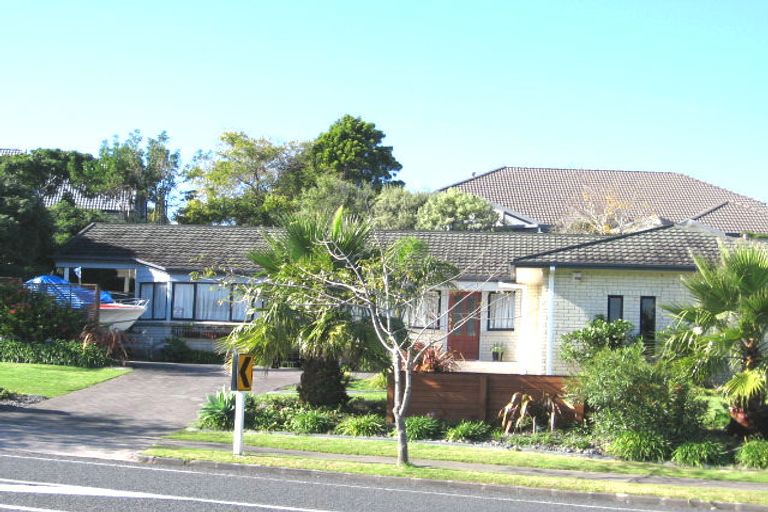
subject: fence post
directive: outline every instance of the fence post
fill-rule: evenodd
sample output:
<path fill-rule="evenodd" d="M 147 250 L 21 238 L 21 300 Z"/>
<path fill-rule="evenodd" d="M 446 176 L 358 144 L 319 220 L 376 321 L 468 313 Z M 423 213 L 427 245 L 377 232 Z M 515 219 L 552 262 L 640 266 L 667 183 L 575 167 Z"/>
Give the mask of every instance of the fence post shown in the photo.
<path fill-rule="evenodd" d="M 487 420 L 488 393 L 488 376 L 484 374 L 480 376 L 480 384 L 478 405 L 481 409 L 480 419 L 484 421 Z"/>

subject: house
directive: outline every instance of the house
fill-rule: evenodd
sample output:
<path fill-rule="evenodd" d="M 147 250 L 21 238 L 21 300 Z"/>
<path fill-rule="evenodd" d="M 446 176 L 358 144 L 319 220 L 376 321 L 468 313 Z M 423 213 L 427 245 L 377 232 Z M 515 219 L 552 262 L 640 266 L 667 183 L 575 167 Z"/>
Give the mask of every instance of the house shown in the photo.
<path fill-rule="evenodd" d="M 628 221 L 638 221 L 641 228 L 677 223 L 691 219 L 730 235 L 746 233 L 768 233 L 768 207 L 765 203 L 682 174 L 673 172 L 653 172 L 515 167 L 503 167 L 442 188 L 455 188 L 485 198 L 495 206 L 503 224 L 518 229 L 549 231 L 587 210 L 602 210 L 619 209 Z"/>
<path fill-rule="evenodd" d="M 695 270 L 693 254 L 716 260 L 721 247 L 742 242 L 693 221 L 616 236 L 575 235 L 523 232 L 377 232 L 383 242 L 412 234 L 424 240 L 434 256 L 452 263 L 463 272 L 450 287 L 435 290 L 416 307 L 408 320 L 412 328 L 425 328 L 431 336 L 464 356 L 466 369 L 488 370 L 492 346 L 504 346 L 503 363 L 490 363 L 495 372 L 550 375 L 569 372 L 557 350 L 562 335 L 582 327 L 597 315 L 625 319 L 636 325 L 636 332 L 649 340 L 672 322 L 662 306 L 687 302 L 689 298 L 680 278 Z M 262 235 L 275 230 L 251 227 L 94 223 L 82 231 L 54 257 L 57 269 L 66 277 L 75 266 L 87 270 L 109 271 L 122 280 L 123 289 L 136 296 L 150 299 L 150 307 L 133 328 L 134 335 L 146 345 L 158 345 L 171 335 L 182 337 L 194 348 L 211 349 L 213 340 L 227 334 L 233 327 L 246 320 L 246 308 L 237 298 L 235 284 L 209 279 L 193 279 L 194 273 L 207 268 L 221 269 L 243 281 L 258 268 L 246 257 L 250 250 L 264 246 Z"/>

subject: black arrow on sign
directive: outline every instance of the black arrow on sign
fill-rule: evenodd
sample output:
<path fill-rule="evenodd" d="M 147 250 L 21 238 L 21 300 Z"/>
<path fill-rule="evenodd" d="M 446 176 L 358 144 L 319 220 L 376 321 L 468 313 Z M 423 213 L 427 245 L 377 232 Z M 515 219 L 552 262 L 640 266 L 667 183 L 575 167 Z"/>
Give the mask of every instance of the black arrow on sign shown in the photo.
<path fill-rule="evenodd" d="M 239 371 L 239 375 L 244 388 L 251 388 L 250 377 L 246 371 L 249 366 L 250 366 L 251 356 L 241 356 L 240 362 L 241 362 Z"/>

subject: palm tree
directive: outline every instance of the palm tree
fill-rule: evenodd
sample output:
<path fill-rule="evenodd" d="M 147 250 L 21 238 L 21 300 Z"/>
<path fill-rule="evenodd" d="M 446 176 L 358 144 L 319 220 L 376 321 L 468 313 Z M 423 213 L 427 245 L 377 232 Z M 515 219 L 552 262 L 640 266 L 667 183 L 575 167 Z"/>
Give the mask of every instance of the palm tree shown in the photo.
<path fill-rule="evenodd" d="M 677 328 L 667 340 L 665 354 L 683 365 L 698 382 L 725 376 L 729 379 L 720 388 L 729 402 L 732 421 L 730 430 L 734 432 L 768 433 L 768 412 L 766 408 L 766 398 L 768 363 L 766 337 L 768 330 L 768 249 L 754 244 L 739 244 L 732 248 L 721 247 L 720 261 L 715 263 L 700 257 L 694 258 L 698 272 L 682 280 L 694 299 L 694 305 L 667 308 L 678 320 Z"/>
<path fill-rule="evenodd" d="M 241 352 L 253 354 L 259 364 L 269 365 L 276 360 L 284 360 L 297 351 L 301 357 L 303 373 L 298 390 L 302 401 L 315 405 L 337 406 L 347 402 L 343 375 L 339 363 L 341 357 L 354 363 L 364 359 L 375 365 L 379 361 L 386 363 L 386 357 L 371 330 L 370 325 L 348 308 L 339 308 L 333 305 L 314 307 L 310 313 L 300 304 L 292 304 L 296 296 L 292 288 L 283 285 L 287 282 L 301 282 L 302 269 L 317 271 L 337 269 L 342 263 L 333 260 L 320 242 L 330 240 L 347 254 L 353 254 L 360 258 L 367 257 L 370 229 L 366 223 L 342 223 L 343 209 L 329 222 L 318 216 L 289 218 L 284 233 L 263 235 L 268 246 L 264 249 L 251 251 L 249 258 L 261 268 L 254 280 L 257 284 L 246 288 L 246 301 L 263 300 L 265 304 L 257 318 L 235 330 L 226 342 Z"/>

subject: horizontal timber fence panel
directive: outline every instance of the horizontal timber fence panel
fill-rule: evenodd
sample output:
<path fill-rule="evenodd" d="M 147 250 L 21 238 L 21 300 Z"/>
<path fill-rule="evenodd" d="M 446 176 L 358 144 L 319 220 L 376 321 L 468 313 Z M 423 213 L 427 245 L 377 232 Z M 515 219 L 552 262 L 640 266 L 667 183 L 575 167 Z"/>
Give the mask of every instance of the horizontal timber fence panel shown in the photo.
<path fill-rule="evenodd" d="M 515 392 L 527 393 L 535 399 L 539 399 L 546 393 L 552 396 L 562 396 L 567 377 L 559 376 L 453 372 L 449 373 L 414 373 L 412 380 L 412 391 L 410 404 L 406 416 L 428 415 L 448 421 L 473 420 L 484 420 L 492 423 L 497 421 L 498 412 L 506 405 Z M 392 411 L 394 400 L 394 387 L 393 380 L 390 376 L 387 393 L 387 420 L 393 421 Z M 578 406 L 576 410 L 564 411 L 564 416 L 577 419 L 581 419 L 582 411 Z"/>

